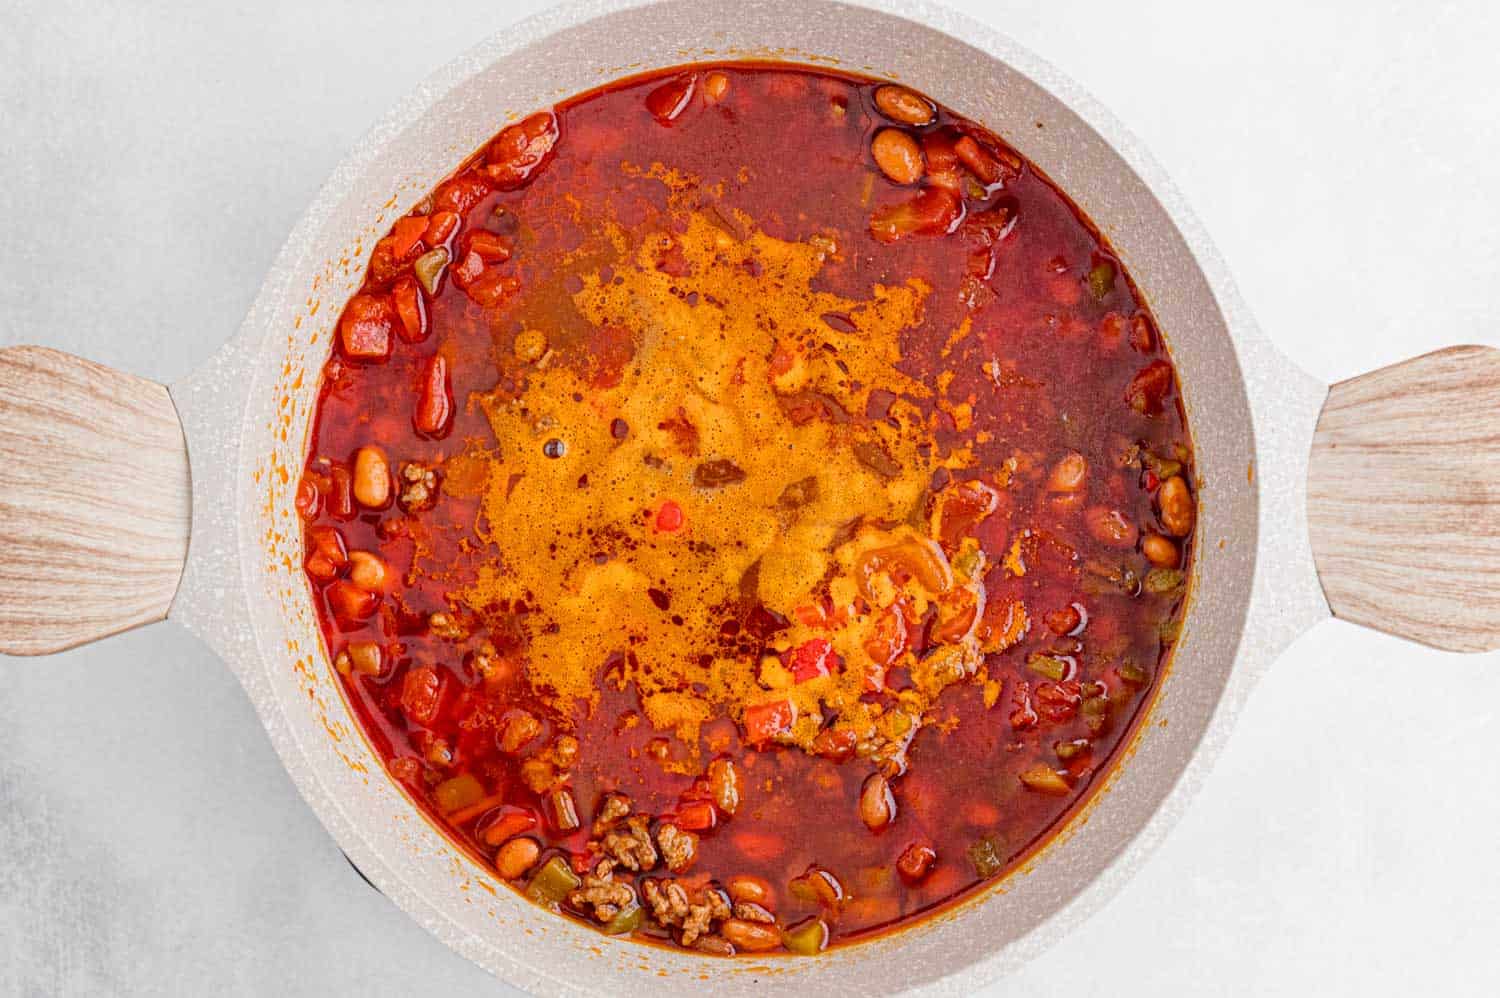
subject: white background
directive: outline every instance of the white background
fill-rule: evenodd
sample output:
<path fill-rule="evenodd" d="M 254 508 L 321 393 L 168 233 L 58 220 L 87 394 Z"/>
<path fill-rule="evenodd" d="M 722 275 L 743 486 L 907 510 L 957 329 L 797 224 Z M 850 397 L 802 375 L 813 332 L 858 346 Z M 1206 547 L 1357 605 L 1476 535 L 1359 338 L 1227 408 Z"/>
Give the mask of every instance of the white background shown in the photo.
<path fill-rule="evenodd" d="M 0 342 L 49 344 L 167 382 L 205 361 L 237 325 L 286 233 L 345 149 L 399 97 L 450 57 L 540 5 L 477 0 L 390 4 L 305 0 L 268 4 L 8 0 L 0 29 Z M 1495 342 L 1499 298 L 1500 8 L 1485 1 L 1207 4 L 994 0 L 963 5 L 1084 84 L 1145 140 L 1196 208 L 1269 334 L 1301 365 L 1332 380 L 1452 342 Z M 1253 697 L 1205 791 L 1147 866 L 1116 899 L 997 992 L 1035 995 L 1492 993 L 1500 973 L 1500 782 L 1495 767 L 1500 656 L 1447 656 L 1338 624 L 1324 624 L 1285 655 Z M 45 660 L 0 659 L 0 993 L 499 994 L 503 987 L 440 945 L 357 878 L 293 789 L 234 679 L 206 648 L 168 624 Z"/>

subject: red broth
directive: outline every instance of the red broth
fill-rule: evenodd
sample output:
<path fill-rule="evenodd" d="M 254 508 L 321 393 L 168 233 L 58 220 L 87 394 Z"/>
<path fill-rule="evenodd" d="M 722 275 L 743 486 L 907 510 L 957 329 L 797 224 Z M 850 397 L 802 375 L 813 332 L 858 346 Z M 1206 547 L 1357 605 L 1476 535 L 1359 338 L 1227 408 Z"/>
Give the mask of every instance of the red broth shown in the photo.
<path fill-rule="evenodd" d="M 362 290 L 346 306 L 324 378 L 299 495 L 309 575 L 329 652 L 367 734 L 397 781 L 480 862 L 537 902 L 608 932 L 716 953 L 788 951 L 805 955 L 907 924 L 1003 876 L 1098 785 L 1165 665 L 1181 616 L 1194 527 L 1192 452 L 1172 368 L 1148 310 L 1104 240 L 1066 196 L 997 137 L 906 89 L 844 74 L 779 65 L 725 64 L 668 71 L 612 84 L 510 125 L 376 244 Z"/>

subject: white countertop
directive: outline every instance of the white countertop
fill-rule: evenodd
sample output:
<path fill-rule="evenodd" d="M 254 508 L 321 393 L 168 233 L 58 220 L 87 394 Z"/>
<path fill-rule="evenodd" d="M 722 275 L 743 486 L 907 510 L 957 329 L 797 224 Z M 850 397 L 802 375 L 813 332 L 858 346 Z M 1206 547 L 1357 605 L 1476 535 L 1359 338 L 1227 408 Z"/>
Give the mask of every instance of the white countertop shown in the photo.
<path fill-rule="evenodd" d="M 1242 3 L 994 0 L 961 4 L 1076 78 L 1147 142 L 1197 210 L 1270 336 L 1307 369 L 1332 380 L 1450 343 L 1500 341 L 1500 85 L 1500 7 L 1484 2 Z M 288 0 L 260 5 L 158 0 L 11 0 L 0 40 L 0 341 L 48 344 L 166 382 L 203 363 L 238 324 L 284 236 L 342 153 L 392 102 L 452 55 L 542 4 L 468 0 L 376 6 L 359 0 Z M 1481 994 L 1500 980 L 1500 783 L 1492 759 L 1500 738 L 1500 655 L 1453 657 L 1329 622 L 1292 647 L 1253 696 L 1205 790 L 1143 870 L 1114 900 L 996 992 L 1038 995 L 1153 994 Z M 173 625 L 160 625 L 45 660 L 0 659 L 0 994 L 500 994 L 504 987 L 436 942 L 358 878 L 292 788 L 236 681 L 207 649 Z"/>

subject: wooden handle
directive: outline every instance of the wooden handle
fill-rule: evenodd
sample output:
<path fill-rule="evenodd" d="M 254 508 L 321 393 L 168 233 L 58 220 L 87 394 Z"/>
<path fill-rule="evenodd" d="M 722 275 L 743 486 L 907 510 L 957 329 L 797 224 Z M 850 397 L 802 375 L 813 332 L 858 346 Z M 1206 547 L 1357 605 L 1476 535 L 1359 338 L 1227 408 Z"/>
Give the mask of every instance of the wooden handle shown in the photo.
<path fill-rule="evenodd" d="M 1332 386 L 1315 432 L 1308 482 L 1309 528 L 1316 565 L 1331 610 L 1338 617 L 1450 651 L 1482 651 L 1500 648 L 1500 349 L 1465 345 L 1428 354 Z"/>
<path fill-rule="evenodd" d="M 0 653 L 48 654 L 166 617 L 182 573 L 190 529 L 190 477 L 185 441 L 174 406 L 165 387 L 58 351 L 34 346 L 0 349 Z"/>

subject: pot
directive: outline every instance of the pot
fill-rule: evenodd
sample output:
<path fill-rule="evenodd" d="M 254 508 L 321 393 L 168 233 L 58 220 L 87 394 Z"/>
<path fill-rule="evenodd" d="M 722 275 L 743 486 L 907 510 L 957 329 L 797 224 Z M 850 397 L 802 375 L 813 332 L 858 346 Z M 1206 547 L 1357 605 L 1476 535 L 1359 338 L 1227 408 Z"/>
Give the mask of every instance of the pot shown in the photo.
<path fill-rule="evenodd" d="M 169 388 L 41 347 L 0 350 L 0 458 L 8 470 L 0 523 L 0 652 L 39 655 L 168 618 L 209 642 L 241 680 L 297 788 L 353 862 L 384 893 L 448 945 L 510 983 L 541 994 L 696 993 L 708 975 L 724 995 L 797 987 L 829 994 L 966 993 L 1022 963 L 1112 895 L 1172 826 L 1205 776 L 1249 691 L 1281 649 L 1330 614 L 1449 649 L 1500 647 L 1500 535 L 1494 527 L 1500 498 L 1500 351 L 1460 346 L 1329 387 L 1292 366 L 1259 332 L 1210 243 L 1158 167 L 1108 113 L 1053 70 L 990 29 L 928 4 L 712 0 L 604 0 L 562 8 L 514 26 L 445 67 L 390 113 L 340 165 L 293 232 L 235 338 L 204 368 Z M 301 533 L 292 503 L 322 368 L 342 303 L 358 286 L 370 245 L 399 214 L 508 120 L 619 76 L 688 61 L 771 57 L 899 78 L 995 131 L 1050 175 L 1106 234 L 1149 303 L 1171 349 L 1196 446 L 1201 496 L 1193 598 L 1171 668 L 1105 785 L 1023 869 L 967 902 L 905 930 L 811 960 L 739 958 L 730 962 L 615 940 L 531 906 L 468 858 L 404 795 L 365 740 L 326 657 L 301 567 Z M 92 491 L 57 491 L 80 465 L 92 468 Z"/>

